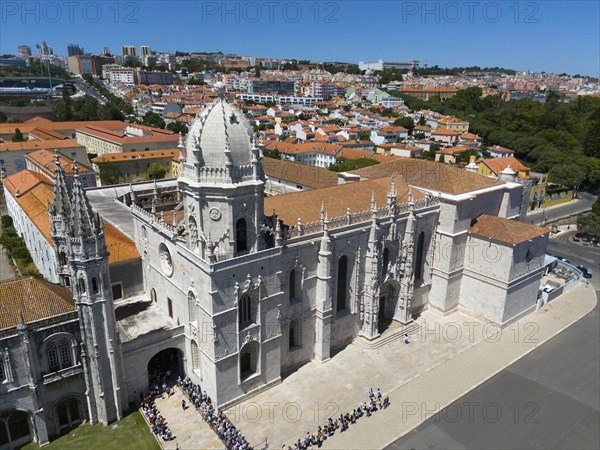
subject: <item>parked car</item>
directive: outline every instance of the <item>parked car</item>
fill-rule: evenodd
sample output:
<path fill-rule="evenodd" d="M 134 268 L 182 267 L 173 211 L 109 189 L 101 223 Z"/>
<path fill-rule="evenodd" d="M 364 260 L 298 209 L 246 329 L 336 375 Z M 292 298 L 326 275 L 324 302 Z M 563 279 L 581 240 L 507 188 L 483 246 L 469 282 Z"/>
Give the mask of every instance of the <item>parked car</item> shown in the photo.
<path fill-rule="evenodd" d="M 580 265 L 576 267 L 583 273 L 583 277 L 586 278 L 592 278 L 592 270 L 582 265 Z"/>

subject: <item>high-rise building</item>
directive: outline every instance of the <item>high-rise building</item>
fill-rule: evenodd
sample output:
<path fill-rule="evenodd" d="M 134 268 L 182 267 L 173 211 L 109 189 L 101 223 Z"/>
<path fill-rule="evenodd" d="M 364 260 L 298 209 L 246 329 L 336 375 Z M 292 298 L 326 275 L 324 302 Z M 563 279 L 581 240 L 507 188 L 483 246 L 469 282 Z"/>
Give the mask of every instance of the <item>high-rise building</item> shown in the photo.
<path fill-rule="evenodd" d="M 39 44 L 36 46 L 38 49 L 40 53 L 40 55 L 44 56 L 48 56 L 53 55 L 53 49 L 50 47 L 48 45 L 44 40 L 41 45 Z"/>
<path fill-rule="evenodd" d="M 68 52 L 68 56 L 75 56 L 82 55 L 85 53 L 83 47 L 77 44 L 69 44 L 67 48 Z"/>
<path fill-rule="evenodd" d="M 140 58 L 143 58 L 148 56 L 151 54 L 151 50 L 149 46 L 140 46 Z"/>
<path fill-rule="evenodd" d="M 22 58 L 26 57 L 30 57 L 32 54 L 31 47 L 26 45 L 20 45 L 22 46 L 18 46 L 18 57 Z"/>
<path fill-rule="evenodd" d="M 122 46 L 122 55 L 125 56 L 130 56 L 137 57 L 137 48 L 134 46 Z"/>
<path fill-rule="evenodd" d="M 111 55 L 110 50 L 108 47 L 104 47 L 103 49 L 103 53 L 105 56 L 109 56 Z"/>

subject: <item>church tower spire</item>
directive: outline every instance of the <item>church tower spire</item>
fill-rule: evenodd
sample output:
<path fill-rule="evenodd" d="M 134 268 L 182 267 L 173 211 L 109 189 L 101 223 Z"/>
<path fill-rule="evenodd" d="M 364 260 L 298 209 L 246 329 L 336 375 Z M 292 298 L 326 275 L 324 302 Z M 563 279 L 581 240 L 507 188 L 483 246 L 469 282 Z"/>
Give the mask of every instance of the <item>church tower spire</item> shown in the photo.
<path fill-rule="evenodd" d="M 55 234 L 55 246 L 63 241 L 67 250 L 66 257 L 75 304 L 78 312 L 82 343 L 82 358 L 87 389 L 86 394 L 91 423 L 99 422 L 106 424 L 122 418 L 122 405 L 120 387 L 120 376 L 117 363 L 120 359 L 120 345 L 116 331 L 116 324 L 113 299 L 108 265 L 109 255 L 106 244 L 103 224 L 99 216 L 94 214 L 79 177 L 78 170 L 75 166 L 73 184 L 70 194 L 70 223 L 66 233 Z M 57 211 L 64 191 L 55 187 L 54 207 Z"/>
<path fill-rule="evenodd" d="M 65 286 L 70 286 L 70 273 L 67 262 L 67 255 L 68 251 L 67 242 L 67 237 L 71 232 L 71 223 L 70 218 L 71 212 L 70 191 L 66 181 L 63 167 L 61 165 L 58 152 L 55 152 L 54 160 L 55 164 L 54 175 L 53 201 L 48 204 L 48 210 L 50 218 L 50 233 L 53 240 L 57 257 L 56 266 L 56 271 L 60 278 L 60 283 Z"/>

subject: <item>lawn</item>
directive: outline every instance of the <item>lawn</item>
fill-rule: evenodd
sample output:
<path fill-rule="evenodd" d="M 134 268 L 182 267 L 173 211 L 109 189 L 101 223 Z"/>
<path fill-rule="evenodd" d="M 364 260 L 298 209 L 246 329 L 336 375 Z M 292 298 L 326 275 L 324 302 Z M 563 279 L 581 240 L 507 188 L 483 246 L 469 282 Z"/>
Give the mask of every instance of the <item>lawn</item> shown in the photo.
<path fill-rule="evenodd" d="M 98 424 L 91 426 L 87 424 L 83 424 L 51 442 L 45 449 L 78 450 L 84 449 L 89 450 L 159 450 L 160 448 L 150 430 L 139 411 L 135 411 L 121 420 L 109 426 Z M 37 444 L 31 443 L 22 448 L 26 450 L 36 450 L 40 448 Z"/>

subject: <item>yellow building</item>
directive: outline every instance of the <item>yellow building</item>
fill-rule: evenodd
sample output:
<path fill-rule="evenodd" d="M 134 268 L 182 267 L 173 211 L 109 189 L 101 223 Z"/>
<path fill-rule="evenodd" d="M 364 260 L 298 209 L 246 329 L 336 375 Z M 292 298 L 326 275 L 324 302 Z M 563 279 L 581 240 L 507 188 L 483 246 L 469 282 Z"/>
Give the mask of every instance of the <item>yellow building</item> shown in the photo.
<path fill-rule="evenodd" d="M 101 155 L 91 160 L 97 175 L 97 185 L 117 184 L 144 181 L 148 179 L 148 170 L 152 164 L 157 164 L 165 168 L 165 178 L 179 177 L 179 149 L 171 149 L 169 150 L 155 150 L 119 153 L 113 153 Z"/>

